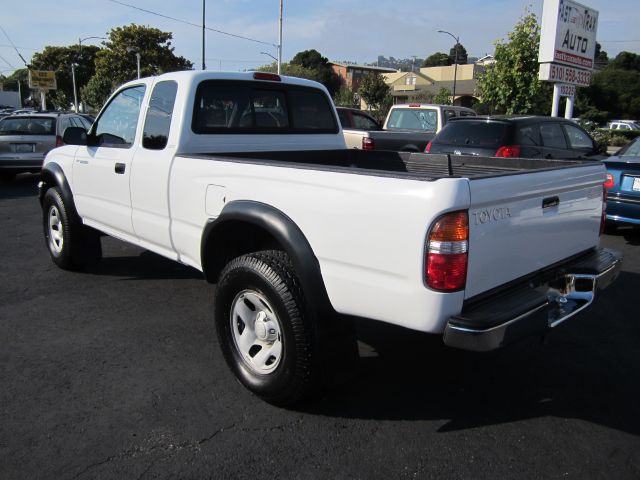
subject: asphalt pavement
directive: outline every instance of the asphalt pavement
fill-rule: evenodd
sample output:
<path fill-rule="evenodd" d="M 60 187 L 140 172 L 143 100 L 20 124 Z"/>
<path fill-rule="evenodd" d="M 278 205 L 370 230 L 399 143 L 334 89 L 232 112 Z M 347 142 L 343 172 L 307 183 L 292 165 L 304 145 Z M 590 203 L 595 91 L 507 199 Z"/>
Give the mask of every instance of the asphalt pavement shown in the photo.
<path fill-rule="evenodd" d="M 474 354 L 445 348 L 439 338 L 371 322 L 357 324 L 361 356 L 358 375 L 351 382 L 294 411 L 272 407 L 249 394 L 229 373 L 215 339 L 212 321 L 212 287 L 203 280 L 199 272 L 110 238 L 103 239 L 105 259 L 82 274 L 62 271 L 50 261 L 42 237 L 35 176 L 22 175 L 11 185 L 0 185 L 0 251 L 2 255 L 0 282 L 0 479 L 103 479 L 149 478 L 374 479 L 420 478 L 475 479 L 517 478 L 640 479 L 640 230 L 623 229 L 603 237 L 602 244 L 624 251 L 624 270 L 616 284 L 601 294 L 589 311 L 555 329 L 543 342 L 534 338 L 490 354 Z"/>

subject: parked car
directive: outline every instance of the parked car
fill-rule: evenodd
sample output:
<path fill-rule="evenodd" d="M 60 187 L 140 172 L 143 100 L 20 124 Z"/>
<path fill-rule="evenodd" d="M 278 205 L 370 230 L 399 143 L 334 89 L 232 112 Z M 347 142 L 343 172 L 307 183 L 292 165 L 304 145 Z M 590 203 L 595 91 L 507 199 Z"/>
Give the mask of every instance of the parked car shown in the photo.
<path fill-rule="evenodd" d="M 52 149 L 64 144 L 62 140 L 66 128 L 71 126 L 89 128 L 92 124 L 80 115 L 63 113 L 37 113 L 13 114 L 0 119 L 0 178 L 4 181 L 11 181 L 17 173 L 29 172 L 34 173 L 40 170 L 45 155 Z"/>
<path fill-rule="evenodd" d="M 631 131 L 632 130 L 636 131 L 640 130 L 640 126 L 638 123 L 631 121 L 615 121 L 608 124 L 608 128 L 611 130 L 627 130 Z"/>
<path fill-rule="evenodd" d="M 598 160 L 606 158 L 597 144 L 587 132 L 571 120 L 557 117 L 533 116 L 480 116 L 452 119 L 434 139 L 427 145 L 426 152 L 447 154 L 556 159 L 583 159 Z"/>
<path fill-rule="evenodd" d="M 441 335 L 448 346 L 481 351 L 496 349 L 523 336 L 544 332 L 589 306 L 599 290 L 611 283 L 619 273 L 621 255 L 598 247 L 603 218 L 605 165 L 586 161 L 556 162 L 544 160 L 521 162 L 500 158 L 451 158 L 436 154 L 429 163 L 421 153 L 347 150 L 333 103 L 324 85 L 308 80 L 262 72 L 232 73 L 185 71 L 132 81 L 116 90 L 89 130 L 71 127 L 65 132 L 66 145 L 47 154 L 39 185 L 44 236 L 52 261 L 61 268 L 74 269 L 101 257 L 100 231 L 201 270 L 208 281 L 216 284 L 213 315 L 222 354 L 239 381 L 261 398 L 284 406 L 308 396 L 358 351 L 351 323 L 354 317 L 380 321 Z"/>
<path fill-rule="evenodd" d="M 427 144 L 446 124 L 449 119 L 461 116 L 476 116 L 475 110 L 464 107 L 441 105 L 412 103 L 410 104 L 400 104 L 392 106 L 381 130 L 368 130 L 349 128 L 344 130 L 345 141 L 349 148 L 357 148 L 365 150 L 384 150 L 422 152 Z"/>
<path fill-rule="evenodd" d="M 607 179 L 605 183 L 607 190 L 607 205 L 606 218 L 611 224 L 626 223 L 640 225 L 640 136 L 626 145 L 615 155 L 603 160 L 607 170 Z"/>

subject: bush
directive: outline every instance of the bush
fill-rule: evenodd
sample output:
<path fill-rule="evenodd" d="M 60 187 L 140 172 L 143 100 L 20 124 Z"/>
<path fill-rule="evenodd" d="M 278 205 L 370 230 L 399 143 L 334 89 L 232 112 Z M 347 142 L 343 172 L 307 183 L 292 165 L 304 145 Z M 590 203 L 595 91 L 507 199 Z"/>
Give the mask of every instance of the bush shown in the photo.
<path fill-rule="evenodd" d="M 626 145 L 629 141 L 626 137 L 617 133 L 610 137 L 609 145 L 619 147 Z"/>

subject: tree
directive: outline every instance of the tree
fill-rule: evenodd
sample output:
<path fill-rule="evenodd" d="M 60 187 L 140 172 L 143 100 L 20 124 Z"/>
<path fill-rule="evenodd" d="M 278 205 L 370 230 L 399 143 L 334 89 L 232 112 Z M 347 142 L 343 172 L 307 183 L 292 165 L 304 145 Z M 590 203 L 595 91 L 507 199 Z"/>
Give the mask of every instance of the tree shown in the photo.
<path fill-rule="evenodd" d="M 512 114 L 548 114 L 550 109 L 551 87 L 538 80 L 538 53 L 540 34 L 540 30 L 535 13 L 526 13 L 515 26 L 513 31 L 508 34 L 508 42 L 497 41 L 494 54 L 495 64 L 487 66 L 485 73 L 478 77 L 478 86 L 483 103 L 491 104 L 493 112 Z"/>
<path fill-rule="evenodd" d="M 368 106 L 369 110 L 379 110 L 386 97 L 390 94 L 390 88 L 386 83 L 381 75 L 376 72 L 370 73 L 362 79 L 358 92 L 361 98 L 365 101 Z"/>
<path fill-rule="evenodd" d="M 327 58 L 322 56 L 317 50 L 312 49 L 299 52 L 292 58 L 289 65 L 302 67 L 308 70 L 315 72 L 316 80 L 325 85 L 332 97 L 340 88 L 341 84 L 339 77 L 332 69 Z"/>
<path fill-rule="evenodd" d="M 30 91 L 28 87 L 28 72 L 27 68 L 22 68 L 14 71 L 11 75 L 7 77 L 0 75 L 0 83 L 2 83 L 5 90 L 20 91 L 21 93 L 21 104 L 24 106 L 31 104 L 28 99 L 30 95 Z M 20 82 L 20 88 L 18 88 L 18 82 Z"/>
<path fill-rule="evenodd" d="M 95 107 L 99 107 L 106 99 L 105 91 L 111 91 L 121 84 L 137 77 L 137 70 L 136 53 L 140 54 L 141 76 L 159 75 L 167 72 L 193 69 L 193 63 L 181 56 L 176 56 L 171 45 L 172 36 L 171 32 L 164 32 L 156 28 L 132 24 L 127 26 L 114 28 L 108 34 L 108 40 L 103 43 L 105 47 L 97 53 L 95 62 L 96 78 L 88 89 L 83 90 L 83 95 L 87 93 L 92 99 L 90 104 Z"/>
<path fill-rule="evenodd" d="M 333 99 L 336 106 L 348 107 L 353 108 L 358 108 L 359 102 L 356 93 L 352 90 L 346 87 L 342 87 L 334 96 Z"/>
<path fill-rule="evenodd" d="M 424 60 L 422 67 L 448 66 L 452 64 L 452 61 L 448 54 L 442 52 L 438 52 L 431 55 Z"/>
<path fill-rule="evenodd" d="M 460 64 L 467 64 L 468 55 L 465 48 L 462 44 L 458 43 L 451 48 L 449 55 L 450 65 L 455 63 Z M 457 55 L 457 61 L 455 60 Z"/>
<path fill-rule="evenodd" d="M 442 87 L 439 91 L 437 95 L 434 97 L 433 102 L 437 104 L 446 105 L 450 105 L 451 103 L 452 92 L 448 89 L 444 87 Z"/>
<path fill-rule="evenodd" d="M 609 62 L 609 67 L 613 69 L 640 71 L 640 55 L 625 51 L 618 54 L 614 59 Z"/>
<path fill-rule="evenodd" d="M 84 87 L 95 73 L 95 61 L 96 55 L 100 48 L 92 45 L 83 46 L 79 45 L 71 45 L 66 47 L 46 46 L 42 52 L 35 53 L 32 58 L 31 67 L 36 70 L 44 70 L 55 71 L 57 87 L 57 91 L 48 91 L 47 96 L 47 102 L 52 104 L 58 109 L 68 109 L 74 98 L 71 64 L 75 63 L 76 94 Z"/>

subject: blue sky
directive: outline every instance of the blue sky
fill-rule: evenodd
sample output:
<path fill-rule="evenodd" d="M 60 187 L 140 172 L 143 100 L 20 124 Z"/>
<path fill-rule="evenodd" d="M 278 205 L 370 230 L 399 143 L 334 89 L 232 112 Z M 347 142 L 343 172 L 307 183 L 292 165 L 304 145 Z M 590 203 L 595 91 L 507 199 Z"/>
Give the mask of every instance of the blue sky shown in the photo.
<path fill-rule="evenodd" d="M 543 0 L 458 0 L 454 2 L 440 2 L 425 0 L 384 1 L 362 0 L 284 0 L 283 57 L 285 62 L 299 51 L 314 48 L 330 59 L 373 63 L 379 55 L 407 58 L 413 55 L 423 57 L 438 51 L 447 51 L 452 45 L 451 38 L 436 31 L 442 29 L 458 35 L 471 57 L 493 52 L 493 42 L 504 38 L 528 7 L 541 18 Z M 4 0 L 0 24 L 28 62 L 32 54 L 48 45 L 68 45 L 77 42 L 80 37 L 103 36 L 112 28 L 132 23 L 148 25 L 173 32 L 175 52 L 189 59 L 199 68 L 201 61 L 201 32 L 198 28 L 155 16 L 106 0 L 30 0 L 27 8 L 19 7 L 17 3 Z M 279 0 L 206 0 L 206 23 L 209 27 L 252 38 L 271 44 L 277 44 L 277 34 Z M 640 18 L 640 2 L 636 0 L 582 0 L 585 4 L 599 11 L 598 39 L 611 57 L 623 50 L 640 53 L 640 33 L 637 28 Z M 271 61 L 262 51 L 276 55 L 276 47 L 230 37 L 208 31 L 206 35 L 206 62 L 209 69 L 235 71 L 260 66 Z M 202 0 L 163 1 L 159 0 L 122 0 L 122 2 L 195 23 L 201 24 Z M 4 34 L 0 32 L 0 72 L 6 75 L 23 64 Z"/>

